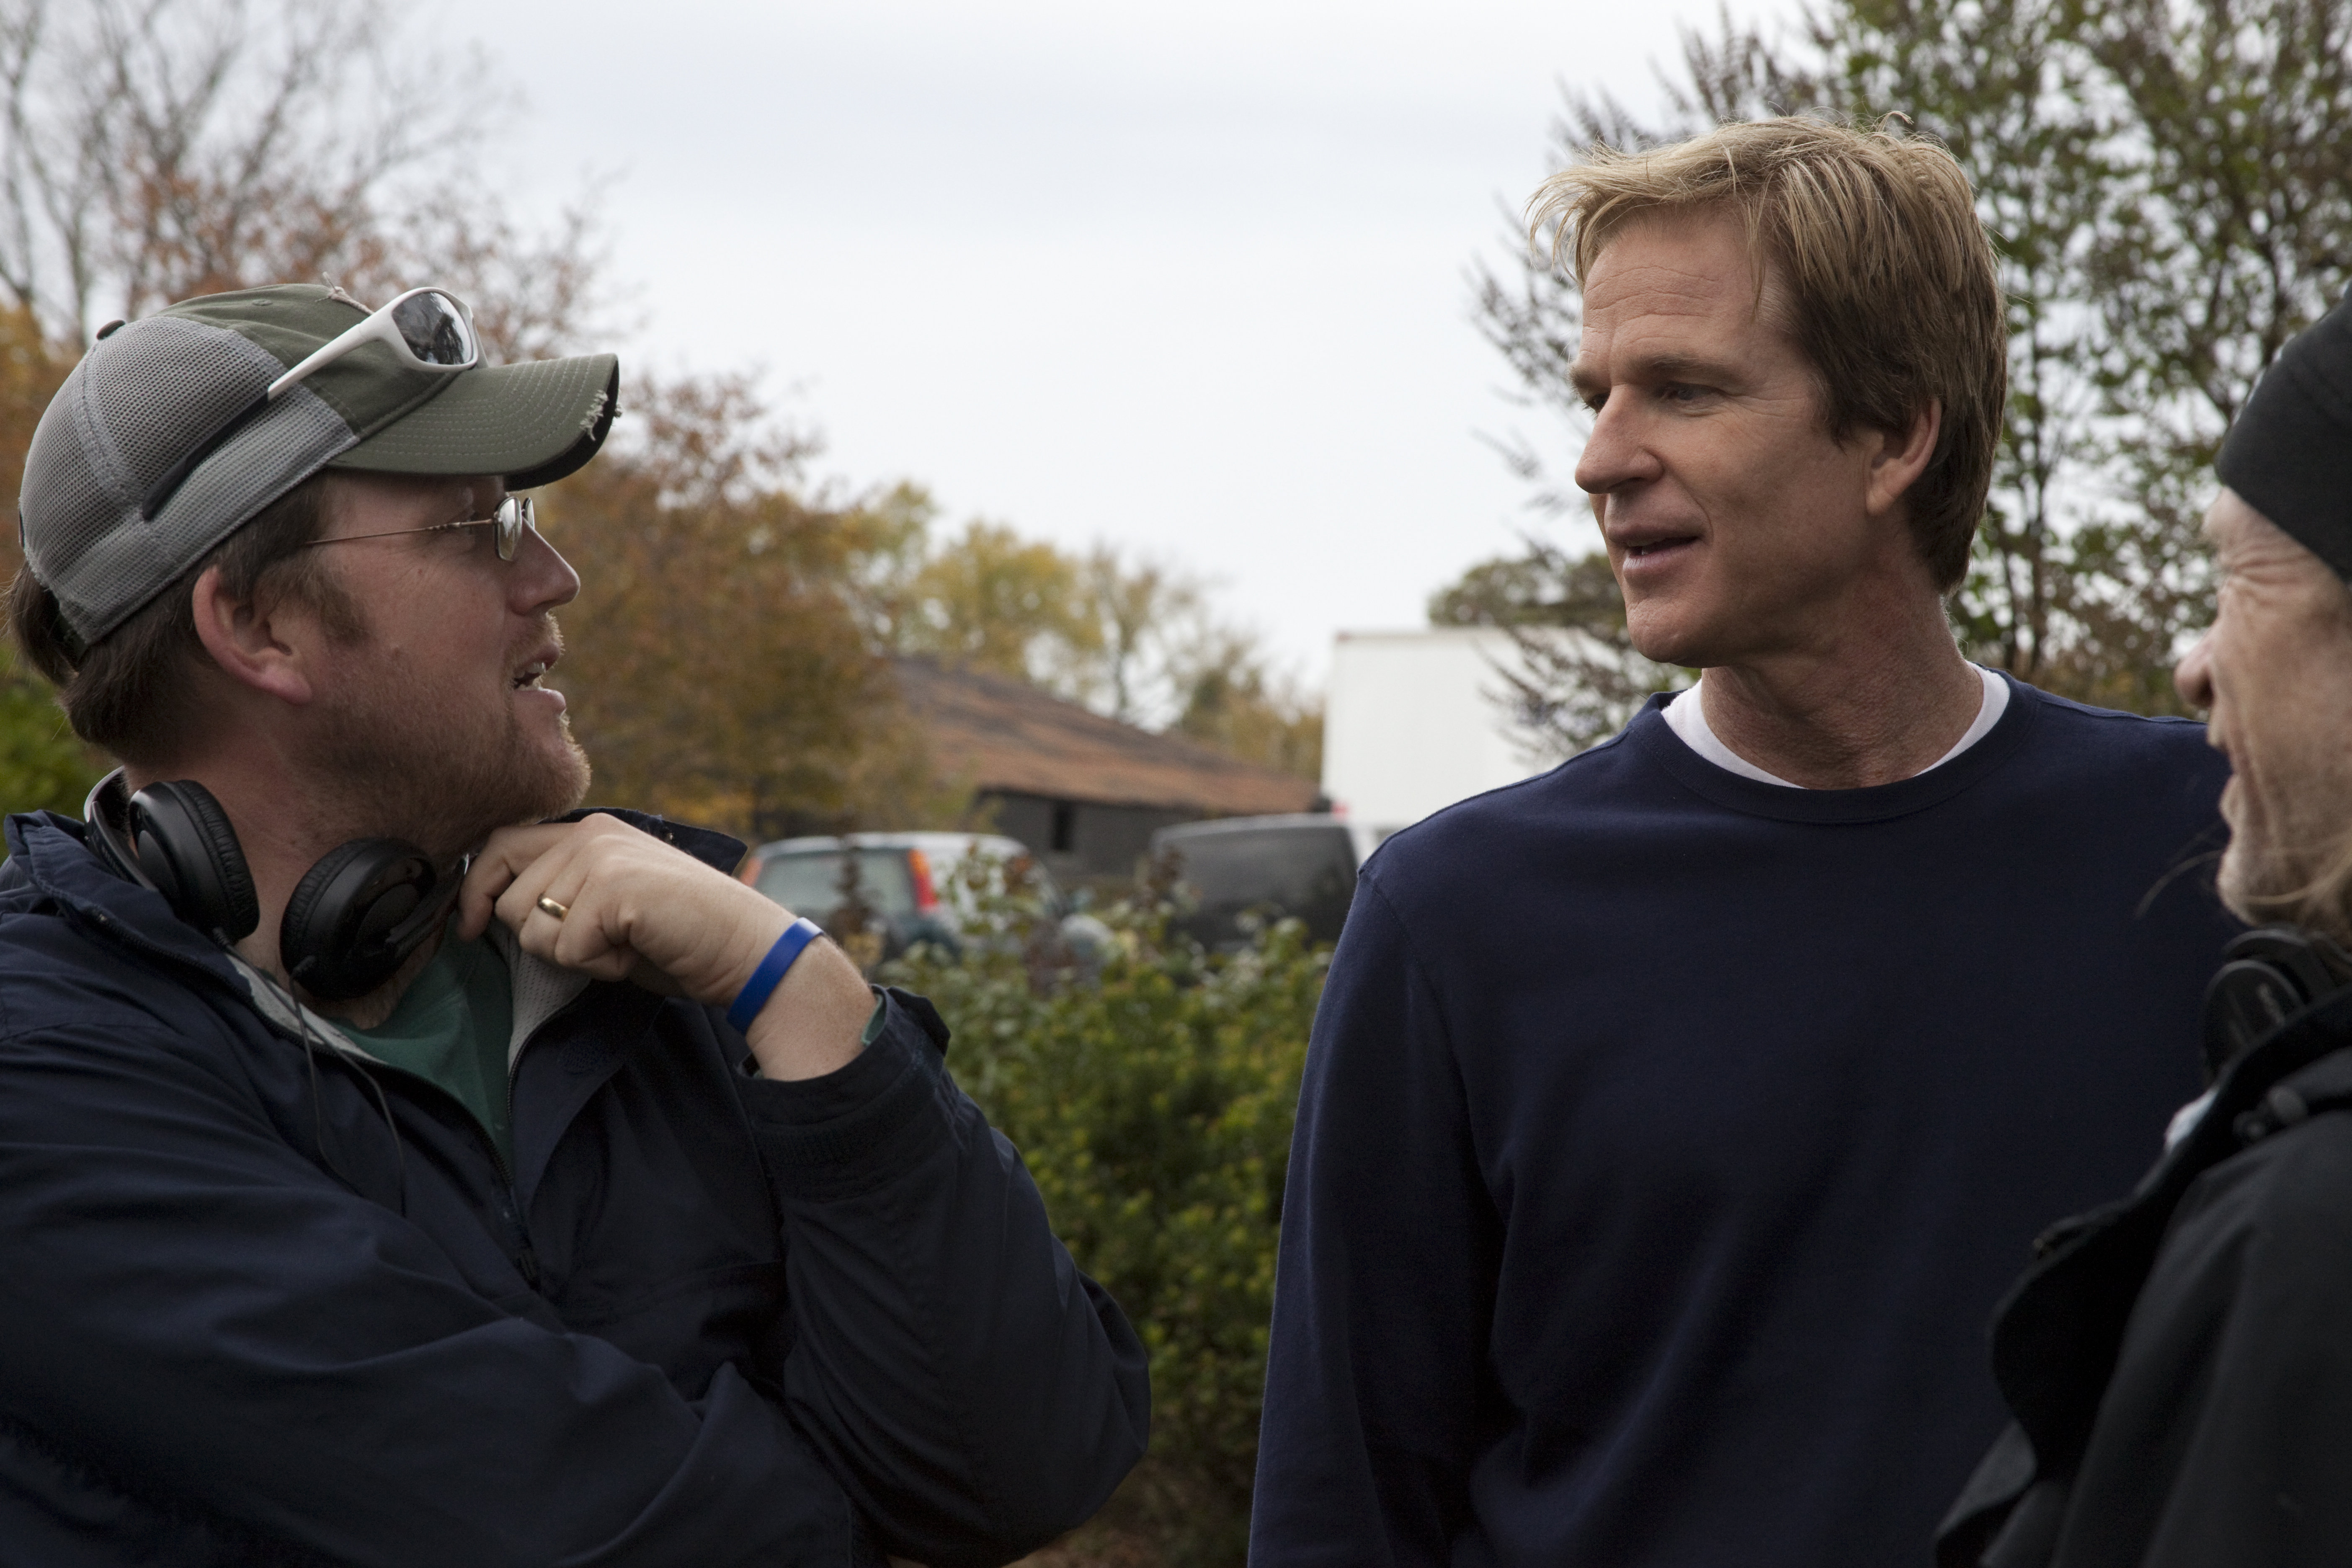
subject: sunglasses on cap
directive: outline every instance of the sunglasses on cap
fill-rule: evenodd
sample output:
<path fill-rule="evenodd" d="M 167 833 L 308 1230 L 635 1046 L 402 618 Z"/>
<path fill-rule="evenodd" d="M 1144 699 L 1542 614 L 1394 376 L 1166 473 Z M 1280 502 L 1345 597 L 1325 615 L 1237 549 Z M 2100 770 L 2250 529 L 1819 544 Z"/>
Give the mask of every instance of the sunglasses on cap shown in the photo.
<path fill-rule="evenodd" d="M 385 342 L 413 368 L 450 374 L 472 368 L 480 362 L 480 346 L 467 305 L 441 288 L 425 287 L 403 293 L 314 352 L 271 384 L 264 395 L 272 402 L 312 374 L 369 342 Z"/>
<path fill-rule="evenodd" d="M 383 342 L 413 370 L 453 374 L 473 368 L 481 362 L 480 345 L 468 306 L 443 289 L 428 287 L 407 290 L 318 349 L 272 382 L 263 393 L 158 479 L 142 500 L 141 518 L 151 522 L 197 466 L 300 383 L 368 343 Z M 500 558 L 511 559 L 509 541 Z"/>
<path fill-rule="evenodd" d="M 417 528 L 373 532 L 312 541 L 299 548 L 314 548 L 343 542 L 418 534 L 428 534 L 484 528 L 490 529 L 499 560 L 512 562 L 524 530 L 535 527 L 535 509 L 530 497 L 508 496 L 488 518 L 447 522 Z"/>

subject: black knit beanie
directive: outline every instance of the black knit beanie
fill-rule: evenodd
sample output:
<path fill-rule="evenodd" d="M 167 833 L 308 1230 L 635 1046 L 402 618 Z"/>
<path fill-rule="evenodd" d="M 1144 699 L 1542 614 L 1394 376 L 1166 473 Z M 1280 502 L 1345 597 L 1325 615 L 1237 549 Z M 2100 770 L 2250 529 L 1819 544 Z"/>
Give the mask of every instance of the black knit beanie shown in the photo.
<path fill-rule="evenodd" d="M 2221 480 L 2257 510 L 2352 583 L 2352 295 L 2334 310 L 2289 342 L 2263 377 L 2227 437 L 2215 465 Z"/>

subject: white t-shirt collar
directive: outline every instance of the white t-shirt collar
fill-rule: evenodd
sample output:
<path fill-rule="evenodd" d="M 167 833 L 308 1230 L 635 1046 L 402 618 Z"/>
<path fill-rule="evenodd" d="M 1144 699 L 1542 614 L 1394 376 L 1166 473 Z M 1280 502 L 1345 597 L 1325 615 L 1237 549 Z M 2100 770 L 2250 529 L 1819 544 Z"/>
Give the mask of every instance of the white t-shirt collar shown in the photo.
<path fill-rule="evenodd" d="M 1702 679 L 1675 697 L 1662 710 L 1664 721 L 1685 744 L 1705 760 L 1727 771 L 1754 781 L 1792 788 L 1803 787 L 1765 771 L 1735 753 L 1715 735 L 1706 718 L 1699 694 Z M 1979 712 L 1969 727 L 1948 751 L 1921 773 L 1945 764 L 1981 740 L 2000 720 L 2011 698 L 2007 681 L 1988 668 L 1975 667 L 1983 685 Z"/>

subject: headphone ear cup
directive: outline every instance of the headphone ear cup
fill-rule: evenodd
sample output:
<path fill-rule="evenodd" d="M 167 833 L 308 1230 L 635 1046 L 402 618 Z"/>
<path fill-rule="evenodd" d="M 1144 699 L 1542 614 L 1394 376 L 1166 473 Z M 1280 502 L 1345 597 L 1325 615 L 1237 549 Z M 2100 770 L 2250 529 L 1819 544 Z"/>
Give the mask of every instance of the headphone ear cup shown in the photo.
<path fill-rule="evenodd" d="M 367 837 L 342 844 L 318 862 L 297 886 L 280 921 L 280 958 L 293 980 L 315 996 L 341 1001 L 364 994 L 385 983 L 434 929 L 431 919 L 413 919 L 442 891 L 439 874 L 423 850 L 403 840 Z"/>
<path fill-rule="evenodd" d="M 2301 1009 L 2338 990 L 2345 984 L 2343 951 L 2324 937 L 2287 925 L 2256 927 L 2233 938 L 2224 948 L 2224 963 L 2207 988 L 2204 1047 L 2209 1079 L 2217 1079 L 2227 1066 Z"/>
<path fill-rule="evenodd" d="M 353 840 L 338 847 L 316 863 L 297 885 L 281 916 L 280 959 L 290 973 L 304 961 L 319 959 L 333 946 L 333 920 L 320 921 L 318 914 L 319 904 L 340 873 L 365 846 L 366 840 Z"/>
<path fill-rule="evenodd" d="M 152 784 L 131 797 L 129 812 L 130 842 L 141 870 L 182 918 L 208 933 L 231 943 L 247 935 L 258 925 L 259 912 L 253 881 L 233 826 L 215 798 L 205 786 L 191 780 Z"/>

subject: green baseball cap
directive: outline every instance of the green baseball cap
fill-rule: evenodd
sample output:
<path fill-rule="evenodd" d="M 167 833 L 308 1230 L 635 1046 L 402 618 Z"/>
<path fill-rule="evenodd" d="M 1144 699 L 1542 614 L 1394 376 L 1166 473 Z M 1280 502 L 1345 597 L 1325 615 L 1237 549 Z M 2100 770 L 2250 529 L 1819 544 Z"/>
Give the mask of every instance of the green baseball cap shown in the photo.
<path fill-rule="evenodd" d="M 280 285 L 195 298 L 103 332 L 45 410 L 27 451 L 18 515 L 26 563 L 85 645 L 102 638 L 280 495 L 323 468 L 408 474 L 500 476 L 514 491 L 550 482 L 579 468 L 599 450 L 618 411 L 618 361 L 611 353 L 446 371 L 416 365 L 387 343 L 369 342 L 332 361 L 261 405 L 270 384 L 371 313 L 341 290 L 316 285 Z"/>

